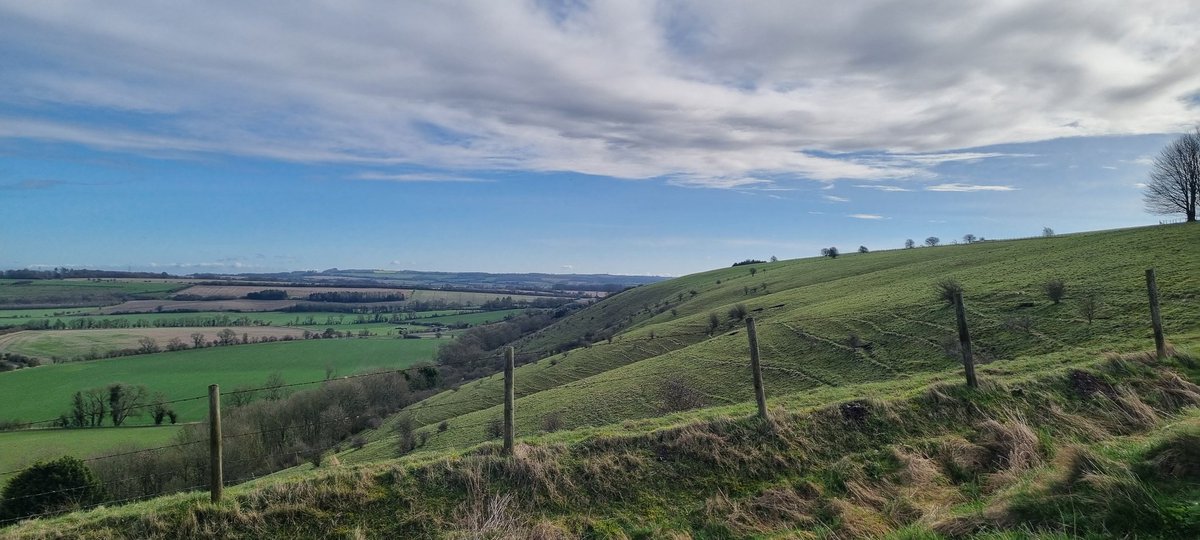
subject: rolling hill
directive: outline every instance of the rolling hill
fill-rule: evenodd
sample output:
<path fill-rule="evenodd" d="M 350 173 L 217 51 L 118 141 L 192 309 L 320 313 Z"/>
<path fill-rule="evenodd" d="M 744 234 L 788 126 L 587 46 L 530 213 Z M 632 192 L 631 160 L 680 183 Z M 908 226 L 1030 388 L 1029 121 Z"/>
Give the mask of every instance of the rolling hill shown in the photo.
<path fill-rule="evenodd" d="M 630 289 L 589 306 L 516 343 L 516 432 L 521 441 L 512 457 L 500 455 L 494 430 L 504 392 L 500 376 L 471 381 L 409 407 L 314 469 L 308 464 L 232 489 L 229 502 L 213 508 L 194 495 L 181 495 L 16 527 L 15 537 L 50 537 L 60 534 L 164 536 L 345 536 L 603 538 L 865 537 L 930 538 L 1016 534 L 1140 534 L 1159 538 L 1200 533 L 1193 511 L 1198 502 L 1200 371 L 1191 351 L 1200 344 L 1200 226 L 1178 225 L 792 260 L 720 269 Z M 950 278 L 962 285 L 982 384 L 978 391 L 963 387 L 952 309 L 937 296 L 937 284 Z M 771 415 L 768 423 L 755 419 L 743 314 L 755 317 Z M 1152 347 L 1144 274 L 1155 267 L 1172 357 L 1158 361 L 1142 352 Z M 397 442 L 410 428 L 418 435 L 416 449 L 401 456 Z M 1066 285 L 1066 298 L 1054 303 L 1043 289 L 1057 279 Z"/>

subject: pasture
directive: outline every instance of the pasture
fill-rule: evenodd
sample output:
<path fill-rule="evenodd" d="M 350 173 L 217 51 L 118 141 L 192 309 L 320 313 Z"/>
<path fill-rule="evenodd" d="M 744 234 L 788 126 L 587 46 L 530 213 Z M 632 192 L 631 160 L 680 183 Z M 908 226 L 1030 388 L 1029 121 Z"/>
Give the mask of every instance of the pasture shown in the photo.
<path fill-rule="evenodd" d="M 311 294 L 317 293 L 340 292 L 358 292 L 373 295 L 401 294 L 407 297 L 411 291 L 410 289 L 396 288 L 346 287 L 303 287 L 279 285 L 194 285 L 175 293 L 187 295 L 228 297 L 240 298 L 248 294 L 268 290 L 281 290 L 287 293 L 289 299 L 304 300 Z"/>
<path fill-rule="evenodd" d="M 230 390 L 238 386 L 262 386 L 269 376 L 278 373 L 289 383 L 319 381 L 325 378 L 327 368 L 331 368 L 337 377 L 375 369 L 398 369 L 431 360 L 439 340 L 373 339 L 310 340 L 218 347 L 44 366 L 0 373 L 0 418 L 28 421 L 52 419 L 69 409 L 71 397 L 75 392 L 118 382 L 145 385 L 153 392 L 162 392 L 169 400 L 205 396 L 209 384 L 220 384 L 223 390 Z M 207 402 L 202 398 L 173 405 L 182 422 L 201 421 L 207 412 Z M 151 423 L 149 417 L 131 418 L 130 425 Z"/>
<path fill-rule="evenodd" d="M 130 448 L 150 448 L 171 444 L 182 430 L 182 426 L 152 426 L 138 427 L 70 429 L 43 429 L 0 432 L 0 473 L 28 466 L 38 460 L 53 459 L 63 455 L 70 455 L 82 458 L 124 451 Z M 0 486 L 6 483 L 12 475 L 0 474 Z"/>
<path fill-rule="evenodd" d="M 138 348 L 142 339 L 147 338 L 154 339 L 158 347 L 165 349 L 171 339 L 180 339 L 188 348 L 193 346 L 193 334 L 201 334 L 206 342 L 217 341 L 217 333 L 222 329 L 215 327 L 172 327 L 161 328 L 90 329 L 86 330 L 28 330 L 0 335 L 0 351 L 20 354 L 45 359 L 72 360 L 89 354 L 95 356 L 117 350 Z M 295 328 L 260 326 L 248 326 L 236 328 L 236 339 L 291 338 L 302 338 L 303 330 Z"/>

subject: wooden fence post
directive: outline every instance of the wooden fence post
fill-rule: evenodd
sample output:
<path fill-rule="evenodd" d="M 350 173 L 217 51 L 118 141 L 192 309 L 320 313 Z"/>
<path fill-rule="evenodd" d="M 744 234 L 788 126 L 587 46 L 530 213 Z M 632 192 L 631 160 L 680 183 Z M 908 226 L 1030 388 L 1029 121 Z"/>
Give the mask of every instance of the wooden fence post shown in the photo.
<path fill-rule="evenodd" d="M 515 351 L 513 347 L 507 347 L 505 354 L 504 383 L 504 418 L 503 451 L 506 455 L 511 454 L 513 450 L 514 432 L 514 375 Z"/>
<path fill-rule="evenodd" d="M 750 360 L 752 372 L 754 388 L 758 411 L 758 416 L 763 419 L 767 419 L 767 409 L 765 397 L 765 391 L 762 379 L 758 343 L 757 338 L 755 321 L 753 317 L 746 318 L 746 321 L 750 352 Z"/>
<path fill-rule="evenodd" d="M 959 339 L 967 385 L 972 388 L 977 388 L 978 384 L 975 372 L 972 349 L 966 317 L 966 311 L 961 291 L 955 291 L 953 295 Z"/>
<path fill-rule="evenodd" d="M 223 486 L 223 456 L 220 405 L 220 393 L 218 384 L 211 384 L 209 388 L 209 404 L 210 442 L 210 486 L 211 502 L 215 504 L 221 501 Z"/>
<path fill-rule="evenodd" d="M 1151 318 L 1153 327 L 1157 358 L 1161 360 L 1165 359 L 1167 355 L 1165 338 L 1161 319 L 1159 299 L 1157 290 L 1155 269 L 1151 268 L 1146 270 L 1146 280 L 1149 299 Z"/>

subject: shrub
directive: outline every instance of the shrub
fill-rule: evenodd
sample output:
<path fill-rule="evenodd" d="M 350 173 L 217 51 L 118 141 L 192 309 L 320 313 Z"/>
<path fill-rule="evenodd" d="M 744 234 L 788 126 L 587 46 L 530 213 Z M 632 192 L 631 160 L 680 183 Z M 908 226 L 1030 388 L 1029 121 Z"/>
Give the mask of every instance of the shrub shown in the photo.
<path fill-rule="evenodd" d="M 1084 317 L 1090 325 L 1094 319 L 1095 319 L 1103 303 L 1101 297 L 1095 293 L 1088 293 L 1079 299 L 1077 306 L 1080 315 Z"/>
<path fill-rule="evenodd" d="M 553 412 L 543 417 L 541 425 L 543 431 L 548 432 L 554 432 L 563 428 L 564 424 L 560 412 Z"/>
<path fill-rule="evenodd" d="M 730 319 L 741 321 L 748 315 L 748 310 L 745 305 L 740 303 L 730 308 L 728 314 Z"/>
<path fill-rule="evenodd" d="M 1059 304 L 1065 296 L 1066 288 L 1066 283 L 1061 279 L 1055 278 L 1048 281 L 1043 285 L 1043 289 L 1048 298 L 1055 304 Z"/>
<path fill-rule="evenodd" d="M 0 519 L 10 519 L 48 513 L 60 513 L 102 502 L 104 495 L 103 487 L 93 472 L 78 458 L 65 456 L 54 461 L 37 463 L 15 476 L 4 489 L 0 505 Z"/>
<path fill-rule="evenodd" d="M 502 420 L 498 418 L 492 418 L 485 426 L 485 433 L 489 439 L 496 439 L 504 437 L 504 424 Z"/>
<path fill-rule="evenodd" d="M 961 294 L 963 289 L 960 283 L 956 280 L 952 278 L 946 278 L 938 281 L 935 286 L 938 296 L 938 298 L 949 305 L 954 305 L 954 294 Z"/>
<path fill-rule="evenodd" d="M 661 410 L 667 413 L 688 410 L 704 406 L 703 395 L 689 384 L 686 380 L 678 376 L 672 376 L 661 382 L 658 391 L 659 396 L 662 402 Z"/>
<path fill-rule="evenodd" d="M 443 421 L 439 423 L 437 427 L 437 431 L 440 433 L 447 431 L 449 427 L 449 425 L 447 421 Z"/>

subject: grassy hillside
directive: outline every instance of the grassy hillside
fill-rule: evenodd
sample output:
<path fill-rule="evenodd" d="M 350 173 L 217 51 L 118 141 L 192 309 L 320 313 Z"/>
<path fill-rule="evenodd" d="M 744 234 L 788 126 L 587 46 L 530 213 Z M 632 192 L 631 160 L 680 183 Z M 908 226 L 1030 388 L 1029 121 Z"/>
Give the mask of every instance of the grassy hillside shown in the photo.
<path fill-rule="evenodd" d="M 71 430 L 47 429 L 0 432 L 0 472 L 6 472 L 25 467 L 39 459 L 70 455 L 84 457 L 116 452 L 131 448 L 148 448 L 171 444 L 182 431 L 182 426 L 149 426 L 141 427 L 102 428 Z M 0 473 L 0 486 L 6 484 L 12 475 Z"/>
<path fill-rule="evenodd" d="M 1156 266 L 1168 335 L 1200 329 L 1200 251 L 1200 226 L 1179 225 L 1069 235 L 1050 238 L 845 255 L 836 259 L 812 258 L 715 270 L 629 290 L 582 310 L 520 343 L 521 359 L 538 359 L 516 370 L 517 422 L 523 433 L 536 432 L 552 414 L 563 429 L 659 416 L 668 408 L 659 395 L 665 380 L 681 381 L 701 396 L 702 406 L 739 403 L 752 398 L 747 367 L 748 347 L 743 324 L 729 317 L 728 310 L 741 303 L 757 319 L 767 390 L 772 395 L 901 379 L 925 373 L 958 372 L 953 310 L 936 297 L 935 283 L 952 277 L 963 285 L 976 355 L 980 363 L 1002 363 L 1023 356 L 1142 348 L 1150 335 L 1143 270 Z M 432 448 L 486 441 L 485 423 L 499 416 L 503 381 L 496 375 L 434 397 L 412 408 L 410 416 L 429 433 Z M 392 456 L 389 425 L 372 436 L 375 448 L 354 459 L 372 459 Z M 1067 297 L 1055 305 L 1041 290 L 1050 279 L 1062 279 L 1067 285 Z M 1093 293 L 1102 305 L 1091 324 L 1080 313 L 1078 302 Z M 544 357 L 537 352 L 592 340 L 586 347 Z M 438 433 L 434 427 L 442 421 L 474 428 Z M 710 313 L 721 321 L 716 331 L 708 335 Z M 870 347 L 850 346 L 853 339 Z"/>
<path fill-rule="evenodd" d="M 1196 360 L 1185 356 L 1159 363 L 1142 356 L 1113 356 L 1004 380 L 996 373 L 977 391 L 949 383 L 773 413 L 768 422 L 745 416 L 745 407 L 726 407 L 716 419 L 678 418 L 632 433 L 575 433 L 518 445 L 512 457 L 498 455 L 494 444 L 454 453 L 423 453 L 387 463 L 352 468 L 328 462 L 315 472 L 308 466 L 229 489 L 222 505 L 208 505 L 205 493 L 186 494 L 22 524 L 5 532 L 14 538 L 107 537 L 698 538 L 951 538 L 1100 537 L 1179 538 L 1200 535 L 1200 516 L 1193 510 L 1200 499 L 1200 423 Z"/>

